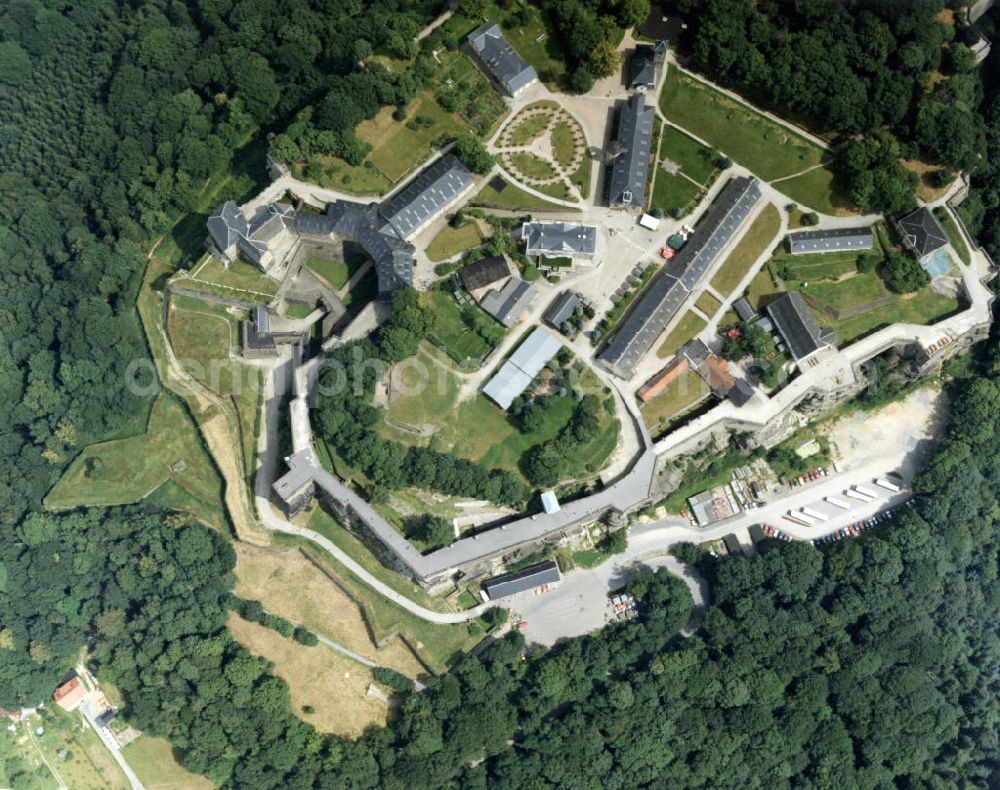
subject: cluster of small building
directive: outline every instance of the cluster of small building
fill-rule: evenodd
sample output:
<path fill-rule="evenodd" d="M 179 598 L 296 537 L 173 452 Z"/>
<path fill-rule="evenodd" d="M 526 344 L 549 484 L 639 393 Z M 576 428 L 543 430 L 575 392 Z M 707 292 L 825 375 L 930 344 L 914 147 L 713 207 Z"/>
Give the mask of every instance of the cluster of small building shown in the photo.
<path fill-rule="evenodd" d="M 512 327 L 528 309 L 537 295 L 537 288 L 514 273 L 506 257 L 497 255 L 484 258 L 463 267 L 456 273 L 461 285 L 484 310 L 507 328 Z M 565 222 L 530 221 L 524 223 L 517 234 L 524 242 L 526 255 L 544 258 L 568 258 L 572 260 L 592 260 L 596 252 L 597 240 L 597 227 Z M 578 304 L 578 300 L 568 305 L 569 310 L 558 323 L 545 319 L 558 330 Z M 567 305 L 563 305 L 554 315 L 562 315 Z"/>
<path fill-rule="evenodd" d="M 744 378 L 734 376 L 730 369 L 729 362 L 716 354 L 700 339 L 694 339 L 683 346 L 669 363 L 636 391 L 637 397 L 645 403 L 650 402 L 683 373 L 688 370 L 692 370 L 704 380 L 713 394 L 721 398 L 726 398 L 738 406 L 742 406 L 754 396 L 753 386 Z"/>
<path fill-rule="evenodd" d="M 612 596 L 609 600 L 609 606 L 611 610 L 611 616 L 618 621 L 622 621 L 634 619 L 638 617 L 638 605 L 636 599 L 631 595 L 625 593 Z"/>
<path fill-rule="evenodd" d="M 679 252 L 654 275 L 649 285 L 623 320 L 598 358 L 609 371 L 623 378 L 627 378 L 680 309 L 689 295 L 761 199 L 758 179 L 750 177 L 737 177 L 728 182 L 712 205 L 705 213 Z"/>

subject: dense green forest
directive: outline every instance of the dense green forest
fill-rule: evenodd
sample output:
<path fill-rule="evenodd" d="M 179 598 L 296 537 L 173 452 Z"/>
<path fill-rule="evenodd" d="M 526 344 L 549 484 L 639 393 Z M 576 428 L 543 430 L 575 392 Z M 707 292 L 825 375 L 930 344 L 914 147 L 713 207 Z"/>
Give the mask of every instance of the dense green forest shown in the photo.
<path fill-rule="evenodd" d="M 11 406 L 0 415 L 0 517 L 8 526 L 33 509 L 78 448 L 112 432 L 135 430 L 147 405 L 124 387 L 129 362 L 147 355 L 133 307 L 149 242 L 194 208 L 208 176 L 228 169 L 234 150 L 259 126 L 281 123 L 308 102 L 328 102 L 347 118 L 355 105 L 343 100 L 345 92 L 359 103 L 378 76 L 355 71 L 355 47 L 362 41 L 409 47 L 417 30 L 436 15 L 443 3 L 382 0 L 367 3 L 285 0 L 151 1 L 138 4 L 100 0 L 13 0 L 0 7 L 0 280 L 2 348 L 0 352 L 0 397 Z M 380 106 L 364 104 L 356 121 Z M 219 199 L 242 196 L 223 191 Z"/>
<path fill-rule="evenodd" d="M 844 144 L 838 153 L 838 168 L 854 201 L 865 210 L 898 211 L 910 205 L 917 177 L 901 168 L 897 158 L 923 159 L 963 170 L 979 164 L 986 126 L 975 110 L 982 95 L 971 48 L 978 36 L 968 24 L 962 3 L 939 0 L 895 0 L 875 3 L 867 0 L 750 3 L 745 0 L 676 0 L 676 7 L 690 19 L 693 29 L 688 46 L 693 67 L 782 115 L 796 119 L 813 129 L 833 133 Z"/>
<path fill-rule="evenodd" d="M 676 636 L 690 611 L 685 585 L 665 572 L 635 576 L 629 586 L 641 603 L 641 618 L 528 655 L 517 631 L 462 662 L 447 676 L 430 680 L 424 692 L 403 692 L 398 719 L 356 742 L 323 737 L 290 714 L 287 686 L 233 640 L 224 624 L 235 555 L 225 539 L 205 528 L 138 507 L 31 517 L 0 539 L 6 595 L 0 598 L 0 704 L 40 696 L 52 687 L 44 652 L 71 652 L 88 639 L 100 674 L 120 687 L 138 727 L 171 739 L 186 766 L 228 786 L 353 788 L 598 786 L 759 787 L 983 787 L 999 782 L 1000 584 L 998 577 L 1000 462 L 994 448 L 1000 432 L 1000 365 L 995 340 L 978 377 L 952 384 L 953 414 L 945 439 L 916 483 L 919 504 L 879 530 L 818 550 L 804 543 L 779 544 L 753 558 L 714 558 L 689 545 L 676 551 L 707 575 L 713 596 L 700 630 L 688 640 Z"/>

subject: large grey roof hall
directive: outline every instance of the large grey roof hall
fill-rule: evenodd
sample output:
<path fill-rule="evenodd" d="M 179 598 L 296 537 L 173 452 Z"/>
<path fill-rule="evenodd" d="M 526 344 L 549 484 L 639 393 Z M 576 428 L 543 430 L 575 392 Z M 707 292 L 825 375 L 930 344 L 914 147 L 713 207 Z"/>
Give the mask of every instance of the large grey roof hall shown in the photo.
<path fill-rule="evenodd" d="M 668 265 L 660 270 L 619 325 L 607 346 L 598 356 L 602 363 L 617 375 L 627 378 L 679 310 L 690 292 L 698 283 L 755 207 L 762 195 L 756 178 L 737 177 L 727 183 L 713 204 L 702 216 L 686 243 Z"/>
<path fill-rule="evenodd" d="M 613 206 L 641 208 L 643 206 L 656 111 L 654 105 L 646 106 L 645 95 L 640 93 L 632 96 L 620 110 L 617 141 L 623 150 L 612 163 L 609 194 L 609 203 Z"/>
<path fill-rule="evenodd" d="M 394 231 L 401 239 L 406 240 L 415 234 L 427 223 L 455 201 L 475 184 L 475 179 L 453 154 L 446 154 L 422 170 L 401 189 L 380 204 L 379 213 L 385 224 L 379 228 L 380 232 Z"/>
<path fill-rule="evenodd" d="M 790 254 L 801 254 L 871 249 L 875 243 L 871 227 L 849 227 L 819 230 L 803 231 L 797 231 L 788 234 Z"/>
<path fill-rule="evenodd" d="M 800 291 L 791 291 L 785 293 L 765 308 L 767 312 L 784 338 L 793 357 L 797 362 L 825 347 L 833 345 L 836 341 L 836 333 L 830 328 L 820 327 Z"/>
<path fill-rule="evenodd" d="M 521 235 L 525 242 L 527 255 L 573 255 L 592 256 L 596 252 L 597 236 L 597 227 L 561 221 L 530 221 L 522 226 Z"/>

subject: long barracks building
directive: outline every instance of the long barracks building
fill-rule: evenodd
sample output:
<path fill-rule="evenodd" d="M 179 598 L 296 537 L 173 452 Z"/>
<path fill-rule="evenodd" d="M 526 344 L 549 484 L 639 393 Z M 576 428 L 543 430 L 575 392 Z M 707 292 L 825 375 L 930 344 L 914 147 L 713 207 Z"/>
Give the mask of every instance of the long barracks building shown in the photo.
<path fill-rule="evenodd" d="M 627 315 L 598 358 L 609 371 L 623 378 L 627 378 L 676 314 L 690 293 L 705 274 L 761 198 L 759 182 L 753 177 L 737 177 L 728 182 L 715 201 L 704 214 L 685 244 L 674 258 L 657 273 Z"/>

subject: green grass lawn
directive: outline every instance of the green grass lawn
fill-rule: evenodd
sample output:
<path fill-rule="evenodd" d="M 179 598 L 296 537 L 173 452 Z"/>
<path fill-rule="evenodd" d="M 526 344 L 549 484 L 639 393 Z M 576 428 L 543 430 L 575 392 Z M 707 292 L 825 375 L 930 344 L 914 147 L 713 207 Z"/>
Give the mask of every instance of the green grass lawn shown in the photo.
<path fill-rule="evenodd" d="M 840 310 L 877 301 L 883 298 L 892 298 L 892 303 L 856 315 L 840 319 L 833 319 L 829 315 L 814 309 L 817 319 L 823 325 L 832 326 L 837 333 L 839 346 L 843 346 L 878 329 L 890 324 L 900 322 L 919 324 L 930 324 L 954 312 L 959 306 L 957 300 L 940 295 L 928 286 L 913 294 L 894 294 L 886 288 L 882 280 L 874 270 L 837 282 L 826 281 L 810 283 L 807 288 L 797 282 L 786 282 L 789 290 L 801 290 L 811 297 L 836 310 Z"/>
<path fill-rule="evenodd" d="M 566 121 L 559 121 L 554 126 L 551 133 L 553 152 L 554 157 L 557 163 L 566 168 L 572 163 L 576 149 L 576 145 L 572 128 Z"/>
<path fill-rule="evenodd" d="M 519 462 L 525 451 L 536 444 L 554 439 L 570 419 L 575 403 L 571 395 L 549 395 L 544 425 L 532 435 L 520 432 L 506 414 L 480 394 L 462 401 L 457 400 L 462 380 L 443 363 L 437 350 L 424 347 L 418 356 L 430 374 L 422 387 L 419 374 L 413 367 L 401 372 L 406 393 L 393 396 L 385 412 L 386 419 L 376 428 L 386 437 L 408 445 L 421 444 L 481 463 L 488 468 L 503 468 L 520 474 Z M 598 435 L 579 450 L 570 473 L 581 475 L 601 468 L 615 447 L 620 428 L 618 418 L 606 407 L 600 418 Z M 600 391 L 600 383 L 588 368 L 580 377 L 579 386 L 584 392 Z M 397 424 L 414 428 L 433 427 L 433 433 L 429 438 L 401 428 Z"/>
<path fill-rule="evenodd" d="M 695 306 L 711 319 L 723 304 L 708 291 L 703 291 L 696 301 Z"/>
<path fill-rule="evenodd" d="M 428 245 L 425 251 L 429 259 L 433 262 L 440 262 L 480 245 L 483 240 L 477 222 L 467 219 L 460 227 L 456 228 L 449 224 L 442 229 Z"/>
<path fill-rule="evenodd" d="M 659 162 L 669 159 L 681 165 L 681 172 L 700 184 L 704 185 L 715 170 L 712 151 L 675 127 L 664 125 L 662 132 L 659 154 Z"/>
<path fill-rule="evenodd" d="M 760 312 L 764 306 L 775 299 L 779 294 L 785 290 L 780 283 L 776 284 L 770 273 L 772 266 L 769 262 L 755 276 L 751 282 L 746 297 L 753 307 Z"/>
<path fill-rule="evenodd" d="M 712 278 L 710 284 L 716 291 L 724 296 L 729 297 L 747 274 L 754 263 L 774 242 L 781 225 L 780 211 L 772 204 L 767 204 L 755 219 L 721 267 Z"/>
<path fill-rule="evenodd" d="M 771 259 L 777 265 L 786 269 L 789 274 L 789 279 L 800 281 L 812 282 L 827 279 L 836 279 L 844 275 L 857 271 L 857 260 L 860 253 L 856 251 L 844 251 L 846 252 L 812 253 L 796 255 L 786 254 L 778 255 Z"/>
<path fill-rule="evenodd" d="M 265 304 L 273 300 L 273 294 L 265 293 L 256 291 L 240 290 L 210 282 L 197 278 L 186 278 L 175 282 L 178 286 L 201 293 L 233 299 L 248 303 Z"/>
<path fill-rule="evenodd" d="M 191 361 L 196 364 L 187 371 L 209 389 L 236 404 L 246 468 L 252 469 L 256 444 L 261 376 L 259 368 L 243 364 L 229 355 L 239 352 L 239 321 L 222 306 L 180 296 L 171 298 L 169 322 L 171 344 L 178 359 Z"/>
<path fill-rule="evenodd" d="M 439 625 L 431 623 L 408 612 L 372 590 L 323 552 L 304 542 L 305 550 L 362 609 L 375 642 L 380 644 L 394 635 L 402 637 L 425 665 L 434 673 L 442 673 L 482 639 L 486 629 L 477 621 L 453 625 Z M 360 547 L 367 556 L 371 555 L 358 540 L 321 508 L 317 508 L 310 517 L 308 527 L 326 537 L 357 559 Z M 395 589 L 402 579 L 394 572 L 380 565 L 371 566 L 366 562 L 362 565 Z M 405 583 L 404 594 L 427 606 L 429 602 L 425 593 L 410 588 L 415 586 Z M 434 604 L 428 608 L 441 609 L 440 604 Z"/>
<path fill-rule="evenodd" d="M 545 160 L 531 153 L 518 151 L 510 154 L 511 162 L 522 175 L 529 178 L 533 178 L 544 179 L 553 177 L 557 174 L 553 166 Z"/>
<path fill-rule="evenodd" d="M 858 213 L 858 209 L 839 189 L 832 171 L 827 167 L 819 167 L 797 176 L 777 182 L 774 187 L 800 205 L 822 213 L 833 215 L 853 213 Z"/>
<path fill-rule="evenodd" d="M 576 210 L 554 204 L 527 192 L 506 181 L 506 187 L 501 191 L 497 191 L 488 183 L 470 202 L 474 204 L 489 207 L 502 208 L 514 210 L 553 210 L 563 212 Z"/>
<path fill-rule="evenodd" d="M 466 130 L 466 125 L 456 115 L 446 112 L 428 91 L 419 91 L 415 100 L 407 107 L 406 118 L 401 122 L 393 119 L 394 107 L 382 107 L 373 119 L 364 121 L 357 128 L 357 137 L 373 146 L 367 157 L 390 182 L 396 182 L 429 156 L 434 141 L 443 136 L 455 136 Z"/>
<path fill-rule="evenodd" d="M 224 287 L 246 291 L 251 291 L 272 296 L 277 292 L 280 282 L 268 276 L 255 266 L 241 260 L 232 261 L 226 268 L 217 258 L 206 256 L 205 260 L 192 270 L 192 275 L 198 279 Z M 240 299 L 240 294 L 232 293 L 230 295 Z"/>
<path fill-rule="evenodd" d="M 357 196 L 382 196 L 392 189 L 393 183 L 368 159 L 361 165 L 352 165 L 337 157 L 320 155 L 310 164 L 297 164 L 292 167 L 293 174 L 298 178 L 310 181 L 323 187 L 335 189 Z"/>
<path fill-rule="evenodd" d="M 652 195 L 649 202 L 649 209 L 657 208 L 668 214 L 675 209 L 680 209 L 685 214 L 689 214 L 703 193 L 702 189 L 681 175 L 673 175 L 659 168 L 656 173 Z"/>
<path fill-rule="evenodd" d="M 585 153 L 580 165 L 576 171 L 571 174 L 570 178 L 580 191 L 581 195 L 585 198 L 589 195 L 591 181 L 592 163 L 589 153 Z"/>
<path fill-rule="evenodd" d="M 551 114 L 541 114 L 524 118 L 518 123 L 510 133 L 510 144 L 514 146 L 522 146 L 527 145 L 540 135 L 547 127 L 551 119 Z"/>
<path fill-rule="evenodd" d="M 315 259 L 309 259 L 305 262 L 305 266 L 324 279 L 336 290 L 343 288 L 354 274 L 365 264 L 366 258 L 358 256 L 349 261 L 338 261 Z"/>
<path fill-rule="evenodd" d="M 971 255 L 962 234 L 951 215 L 946 209 L 939 207 L 934 210 L 934 214 L 944 229 L 952 245 L 964 265 L 970 265 L 971 261 Z"/>
<path fill-rule="evenodd" d="M 440 291 L 429 291 L 425 296 L 434 314 L 434 321 L 429 333 L 454 361 L 460 364 L 466 361 L 476 365 L 502 338 L 505 332 L 504 328 L 483 310 L 475 304 L 460 306 L 451 294 Z"/>
<path fill-rule="evenodd" d="M 556 199 L 569 200 L 575 200 L 576 198 L 571 191 L 568 185 L 563 181 L 558 181 L 553 183 L 544 185 L 536 186 L 536 189 Z"/>
<path fill-rule="evenodd" d="M 45 499 L 46 507 L 56 509 L 133 503 L 141 500 L 167 481 L 172 480 L 189 494 L 197 504 L 196 516 L 206 518 L 211 524 L 216 514 L 224 512 L 221 482 L 193 422 L 179 400 L 171 394 L 162 391 L 155 402 L 144 435 L 90 445 L 73 461 Z"/>
<path fill-rule="evenodd" d="M 702 378 L 690 369 L 681 374 L 650 402 L 642 406 L 641 411 L 643 419 L 651 433 L 655 434 L 675 416 L 686 410 L 709 394 L 709 388 Z"/>
<path fill-rule="evenodd" d="M 315 307 L 304 304 L 295 303 L 290 301 L 286 302 L 284 314 L 286 317 L 296 319 L 306 318 L 308 316 L 314 311 Z"/>
<path fill-rule="evenodd" d="M 676 353 L 678 349 L 690 340 L 706 326 L 706 321 L 688 310 L 665 338 L 657 351 L 657 356 L 662 359 L 668 358 Z"/>
<path fill-rule="evenodd" d="M 727 96 L 672 67 L 668 69 L 661 95 L 660 106 L 665 117 L 720 150 L 767 181 L 797 173 L 822 161 L 822 148 Z"/>

